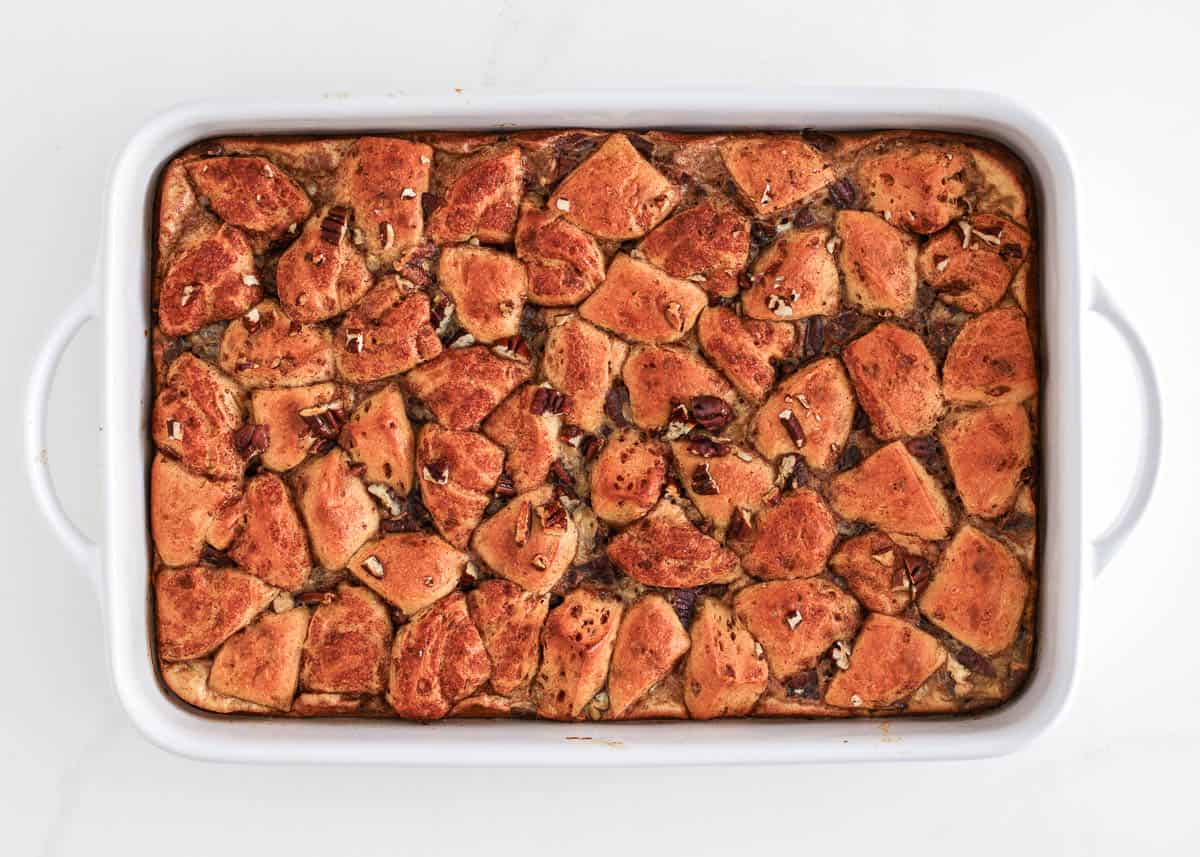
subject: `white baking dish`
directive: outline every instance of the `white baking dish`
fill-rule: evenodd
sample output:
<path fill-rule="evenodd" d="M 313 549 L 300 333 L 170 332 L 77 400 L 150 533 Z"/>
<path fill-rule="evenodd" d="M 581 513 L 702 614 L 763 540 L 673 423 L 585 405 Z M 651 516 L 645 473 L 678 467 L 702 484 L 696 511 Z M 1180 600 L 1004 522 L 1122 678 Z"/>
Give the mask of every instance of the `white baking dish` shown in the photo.
<path fill-rule="evenodd" d="M 33 367 L 27 407 L 27 461 L 36 501 L 101 597 L 115 687 L 132 720 L 153 742 L 197 758 L 243 761 L 437 764 L 670 764 L 971 758 L 1007 753 L 1046 729 L 1062 712 L 1076 679 L 1084 588 L 1141 515 L 1157 472 L 1161 430 L 1156 384 L 1146 349 L 1098 286 L 1089 284 L 1090 308 L 1106 316 L 1129 343 L 1143 388 L 1147 431 L 1135 487 L 1116 524 L 1094 542 L 1081 534 L 1080 322 L 1084 307 L 1075 180 L 1065 146 L 1042 121 L 1006 99 L 959 91 L 833 88 L 796 90 L 788 93 L 602 93 L 513 96 L 460 94 L 447 97 L 356 98 L 310 102 L 222 102 L 182 106 L 152 120 L 129 142 L 113 173 L 96 278 L 52 332 Z M 161 688 L 152 662 L 148 616 L 147 419 L 150 403 L 148 328 L 149 252 L 155 184 L 159 169 L 179 149 L 205 136 L 253 133 L 320 133 L 558 126 L 718 128 L 924 128 L 976 133 L 1004 142 L 1025 159 L 1038 187 L 1044 269 L 1043 547 L 1036 665 L 1026 688 L 1012 703 L 973 717 L 878 720 L 569 724 L 521 721 L 454 721 L 425 725 L 396 721 L 231 718 L 202 714 L 172 700 Z M 45 403 L 57 358 L 79 325 L 94 316 L 103 322 L 105 525 L 102 542 L 94 545 L 65 517 L 50 484 L 44 449 Z"/>

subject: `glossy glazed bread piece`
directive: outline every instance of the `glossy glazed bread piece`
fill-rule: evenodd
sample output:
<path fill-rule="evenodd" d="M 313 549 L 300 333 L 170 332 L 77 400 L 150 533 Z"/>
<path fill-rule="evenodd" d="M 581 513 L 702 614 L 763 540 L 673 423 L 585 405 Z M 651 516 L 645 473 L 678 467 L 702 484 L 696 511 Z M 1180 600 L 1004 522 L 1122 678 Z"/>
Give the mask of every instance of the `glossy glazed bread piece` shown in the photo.
<path fill-rule="evenodd" d="M 156 391 L 149 432 L 156 449 L 149 485 L 157 654 L 165 686 L 187 703 L 219 714 L 413 718 L 530 716 L 561 720 L 862 716 L 970 712 L 1001 704 L 1019 690 L 1032 664 L 1038 567 L 1038 415 L 1037 224 L 1027 172 L 1006 150 L 980 139 L 915 131 L 689 134 L 575 129 L 494 134 L 419 134 L 344 138 L 238 138 L 201 143 L 178 156 L 162 173 L 152 286 Z"/>

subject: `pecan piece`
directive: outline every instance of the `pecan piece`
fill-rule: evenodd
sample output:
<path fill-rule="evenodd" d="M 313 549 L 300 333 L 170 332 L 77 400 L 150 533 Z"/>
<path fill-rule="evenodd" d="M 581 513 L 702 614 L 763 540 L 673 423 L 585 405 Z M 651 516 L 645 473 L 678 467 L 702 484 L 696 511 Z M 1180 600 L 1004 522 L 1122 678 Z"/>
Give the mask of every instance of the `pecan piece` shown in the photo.
<path fill-rule="evenodd" d="M 339 245 L 346 232 L 351 216 L 351 212 L 348 208 L 341 206 L 336 206 L 331 208 L 320 224 L 320 235 L 325 242 L 332 245 Z"/>
<path fill-rule="evenodd" d="M 716 482 L 711 473 L 708 463 L 703 462 L 694 469 L 692 476 L 691 483 L 694 493 L 702 495 L 715 495 L 719 493 L 719 487 Z"/>
<path fill-rule="evenodd" d="M 731 422 L 733 418 L 732 408 L 724 400 L 712 395 L 702 395 L 695 397 L 692 401 L 691 412 L 693 420 L 707 431 L 719 431 Z"/>
<path fill-rule="evenodd" d="M 789 436 L 797 448 L 803 447 L 805 440 L 805 434 L 802 425 L 792 409 L 788 408 L 781 411 L 778 416 Z"/>
<path fill-rule="evenodd" d="M 502 472 L 497 480 L 494 491 L 495 496 L 501 498 L 514 497 L 517 493 L 512 475 L 506 472 Z"/>
<path fill-rule="evenodd" d="M 827 190 L 831 202 L 836 208 L 843 209 L 852 208 L 857 198 L 857 190 L 852 182 L 847 178 L 843 177 L 829 185 Z"/>
<path fill-rule="evenodd" d="M 233 438 L 235 448 L 243 459 L 249 460 L 265 451 L 269 445 L 269 430 L 267 425 L 247 423 L 236 431 Z"/>

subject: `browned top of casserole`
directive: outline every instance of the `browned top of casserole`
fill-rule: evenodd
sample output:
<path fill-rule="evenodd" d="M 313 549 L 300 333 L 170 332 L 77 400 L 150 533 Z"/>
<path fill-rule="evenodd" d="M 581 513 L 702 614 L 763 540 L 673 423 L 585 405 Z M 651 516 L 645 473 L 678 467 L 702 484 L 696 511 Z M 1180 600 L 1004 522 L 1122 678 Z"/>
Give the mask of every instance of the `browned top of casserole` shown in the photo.
<path fill-rule="evenodd" d="M 1005 701 L 1020 687 L 1031 665 L 1036 589 L 1038 386 L 1034 199 L 1025 169 L 1009 152 L 981 139 L 911 131 L 695 134 L 559 130 L 512 133 L 212 140 L 184 152 L 162 172 L 153 283 L 155 394 L 150 488 L 158 662 L 166 685 L 186 702 L 210 711 L 292 715 L 535 716 L 557 720 L 872 715 L 972 711 Z"/>

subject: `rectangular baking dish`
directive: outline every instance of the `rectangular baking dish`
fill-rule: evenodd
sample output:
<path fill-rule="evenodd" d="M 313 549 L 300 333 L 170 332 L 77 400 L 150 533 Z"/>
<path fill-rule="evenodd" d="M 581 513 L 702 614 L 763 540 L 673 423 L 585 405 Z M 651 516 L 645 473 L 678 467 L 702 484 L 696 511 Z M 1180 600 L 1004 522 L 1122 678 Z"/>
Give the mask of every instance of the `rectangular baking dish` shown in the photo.
<path fill-rule="evenodd" d="M 1118 522 L 1093 543 L 1081 536 L 1080 320 L 1084 309 L 1075 182 L 1067 151 L 1052 130 L 1029 112 L 1002 98 L 964 91 L 834 88 L 795 90 L 787 93 L 603 92 L 572 94 L 375 97 L 314 101 L 214 102 L 181 106 L 157 117 L 131 138 L 112 175 L 95 281 L 58 322 L 33 366 L 26 416 L 27 461 L 35 498 L 98 592 L 104 612 L 109 658 L 118 695 L 137 727 L 159 746 L 191 757 L 226 761 L 472 765 L 608 765 L 864 761 L 973 758 L 1009 753 L 1051 726 L 1067 705 L 1077 673 L 1084 591 L 1093 569 L 1104 564 L 1139 517 L 1155 478 L 1161 427 L 1154 375 L 1142 342 L 1098 288 L 1091 304 L 1125 336 L 1140 374 L 1148 430 L 1136 483 Z M 174 153 L 199 139 L 219 135 L 561 127 L 827 129 L 914 128 L 973 133 L 1003 142 L 1025 160 L 1035 180 L 1042 231 L 1043 430 L 1042 572 L 1036 664 L 1026 687 L 1015 700 L 993 711 L 973 716 L 884 720 L 570 723 L 460 720 L 426 724 L 396 721 L 220 717 L 201 713 L 169 699 L 156 676 L 149 642 L 147 476 L 150 457 L 146 427 L 151 401 L 148 337 L 150 244 L 157 173 Z M 45 403 L 57 358 L 81 323 L 98 315 L 103 324 L 105 526 L 101 543 L 93 544 L 66 518 L 51 488 L 44 453 Z"/>

